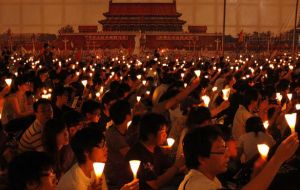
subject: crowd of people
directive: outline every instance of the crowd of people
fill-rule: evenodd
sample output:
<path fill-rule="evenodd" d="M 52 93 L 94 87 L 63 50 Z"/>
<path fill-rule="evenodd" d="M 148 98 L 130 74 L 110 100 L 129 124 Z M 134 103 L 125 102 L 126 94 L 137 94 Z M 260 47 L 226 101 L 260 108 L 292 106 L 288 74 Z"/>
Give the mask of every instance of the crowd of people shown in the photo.
<path fill-rule="evenodd" d="M 37 55 L 15 51 L 3 50 L 0 57 L 0 109 L 1 117 L 0 140 L 0 189 L 17 190 L 107 190 L 177 190 L 258 189 L 300 189 L 300 183 L 296 180 L 300 174 L 299 166 L 300 160 L 298 133 L 300 125 L 300 116 L 293 119 L 286 117 L 289 113 L 296 115 L 300 109 L 300 61 L 297 56 L 284 53 L 270 57 L 247 54 L 230 57 L 183 56 L 157 50 L 150 54 L 135 56 L 125 55 L 121 52 L 113 56 L 100 56 L 92 52 L 80 54 L 73 52 L 63 55 L 56 54 L 49 44 L 45 44 L 43 52 Z M 93 163 L 105 163 L 104 171 L 100 178 L 95 173 Z M 136 175 L 130 168 L 130 160 L 139 160 L 140 164 Z M 262 144 L 268 148 L 266 153 L 261 152 L 257 147 Z M 168 144 L 169 140 L 175 144 Z"/>

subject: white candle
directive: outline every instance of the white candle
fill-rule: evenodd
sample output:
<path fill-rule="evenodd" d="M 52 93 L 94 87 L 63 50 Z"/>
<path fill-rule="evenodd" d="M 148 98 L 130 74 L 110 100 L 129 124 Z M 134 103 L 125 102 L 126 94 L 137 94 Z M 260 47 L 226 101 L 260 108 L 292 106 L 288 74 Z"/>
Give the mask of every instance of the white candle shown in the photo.
<path fill-rule="evenodd" d="M 86 87 L 87 83 L 87 80 L 83 80 L 81 81 L 84 87 Z"/>
<path fill-rule="evenodd" d="M 200 70 L 196 70 L 194 71 L 197 77 L 200 77 L 201 71 Z"/>
<path fill-rule="evenodd" d="M 141 75 L 137 75 L 137 79 L 141 80 L 139 79 L 141 79 Z"/>
<path fill-rule="evenodd" d="M 266 122 L 263 122 L 264 127 L 266 130 L 269 126 L 269 121 L 264 121 Z"/>
<path fill-rule="evenodd" d="M 167 138 L 167 143 L 169 147 L 172 147 L 175 142 L 176 141 L 172 138 Z"/>
<path fill-rule="evenodd" d="M 146 80 L 143 80 L 142 83 L 145 87 L 146 84 Z"/>
<path fill-rule="evenodd" d="M 292 93 L 288 93 L 287 96 L 290 101 L 292 100 Z"/>
<path fill-rule="evenodd" d="M 11 86 L 12 80 L 11 78 L 6 78 L 8 79 L 5 79 L 6 84 L 9 86 Z"/>
<path fill-rule="evenodd" d="M 291 114 L 285 114 L 285 118 L 287 122 L 291 129 L 292 133 L 296 132 L 295 131 L 295 128 L 297 116 L 297 113 L 293 113 Z"/>
<path fill-rule="evenodd" d="M 208 108 L 210 101 L 210 97 L 206 95 L 201 97 L 204 102 L 206 108 L 207 106 Z"/>
<path fill-rule="evenodd" d="M 266 159 L 269 151 L 269 146 L 265 144 L 258 144 L 257 147 L 260 154 L 263 159 Z"/>
<path fill-rule="evenodd" d="M 137 160 L 132 160 L 130 161 L 129 161 L 132 172 L 133 172 L 134 178 L 135 180 L 137 177 L 137 172 L 139 168 L 141 161 Z"/>
<path fill-rule="evenodd" d="M 300 104 L 296 104 L 296 106 L 295 104 L 296 110 L 300 110 Z"/>
<path fill-rule="evenodd" d="M 100 179 L 103 173 L 104 168 L 105 164 L 106 163 L 94 162 L 93 165 L 94 170 L 97 180 Z"/>
<path fill-rule="evenodd" d="M 280 103 L 281 103 L 282 97 L 283 96 L 279 93 L 276 93 L 276 98 L 279 102 Z"/>
<path fill-rule="evenodd" d="M 230 92 L 230 88 L 227 88 L 222 90 L 223 94 L 223 98 L 226 102 L 228 100 Z"/>
<path fill-rule="evenodd" d="M 141 96 L 137 96 L 137 102 L 140 102 L 141 98 Z"/>
<path fill-rule="evenodd" d="M 218 88 L 217 87 L 213 87 L 212 90 L 213 92 L 217 91 Z"/>

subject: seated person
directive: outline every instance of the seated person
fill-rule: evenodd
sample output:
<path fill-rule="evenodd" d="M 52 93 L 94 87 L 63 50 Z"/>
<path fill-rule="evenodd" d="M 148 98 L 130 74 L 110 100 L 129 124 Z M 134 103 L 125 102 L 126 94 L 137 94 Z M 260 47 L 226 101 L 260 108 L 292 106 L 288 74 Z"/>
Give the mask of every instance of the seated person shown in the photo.
<path fill-rule="evenodd" d="M 66 174 L 62 176 L 58 184 L 58 190 L 92 190 L 99 189 L 103 190 L 107 190 L 107 186 L 105 181 L 105 177 L 103 174 L 101 180 L 96 180 L 93 169 L 93 162 L 100 162 L 105 163 L 107 155 L 107 150 L 104 136 L 100 132 L 99 134 L 99 129 L 89 127 L 78 131 L 75 135 L 71 140 L 71 145 L 77 160 L 77 162 Z M 125 184 L 120 190 L 138 190 L 138 179 L 128 184 Z"/>
<path fill-rule="evenodd" d="M 36 102 L 33 105 L 36 118 L 32 125 L 25 131 L 21 137 L 19 145 L 20 150 L 23 151 L 28 151 L 32 150 L 41 151 L 43 150 L 42 142 L 41 137 L 42 139 L 42 132 L 46 122 L 53 117 L 53 113 L 51 103 L 49 100 L 45 99 L 40 99 Z"/>
<path fill-rule="evenodd" d="M 181 183 L 178 190 L 214 190 L 221 189 L 222 185 L 216 176 L 226 171 L 228 166 L 229 157 L 229 153 L 222 136 L 222 134 L 217 126 L 207 126 L 200 128 L 195 128 L 188 133 L 184 139 L 183 147 L 186 165 L 190 170 Z M 245 190 L 262 189 L 267 189 L 282 164 L 294 154 L 299 145 L 297 133 L 295 133 L 282 142 L 277 149 L 273 157 L 269 160 L 255 177 L 241 189 Z"/>
<path fill-rule="evenodd" d="M 85 126 L 94 126 L 99 127 L 98 123 L 100 119 L 101 110 L 100 105 L 101 104 L 93 100 L 88 100 L 84 102 L 83 103 L 81 110 L 81 114 L 83 115 L 85 123 Z M 103 129 L 100 130 L 103 131 Z"/>
<path fill-rule="evenodd" d="M 56 176 L 53 170 L 53 162 L 51 158 L 44 152 L 29 151 L 21 154 L 14 158 L 9 165 L 8 170 L 8 185 L 10 190 L 28 190 L 39 189 L 56 190 L 57 182 Z"/>
<path fill-rule="evenodd" d="M 140 142 L 138 143 L 130 149 L 126 156 L 127 161 L 134 160 L 140 160 L 141 162 L 140 167 L 138 171 L 137 176 L 140 181 L 140 189 L 147 190 L 156 189 L 160 189 L 167 186 L 171 183 L 175 176 L 181 172 L 181 169 L 184 165 L 183 159 L 178 159 L 175 164 L 172 165 L 169 161 L 167 157 L 163 152 L 160 146 L 164 145 L 166 141 L 167 136 L 166 119 L 161 115 L 153 113 L 150 113 L 143 116 L 140 123 Z"/>

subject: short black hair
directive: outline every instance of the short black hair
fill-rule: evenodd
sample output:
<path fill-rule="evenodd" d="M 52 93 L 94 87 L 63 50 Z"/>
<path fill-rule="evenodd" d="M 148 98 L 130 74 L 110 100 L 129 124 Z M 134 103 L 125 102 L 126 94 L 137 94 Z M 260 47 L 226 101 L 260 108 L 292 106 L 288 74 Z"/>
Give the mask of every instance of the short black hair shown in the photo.
<path fill-rule="evenodd" d="M 186 166 L 190 169 L 197 169 L 200 164 L 198 160 L 199 157 L 209 157 L 210 155 L 211 150 L 213 142 L 219 137 L 222 137 L 222 133 L 218 127 L 213 125 L 203 127 L 199 128 L 195 128 L 189 131 L 186 135 L 183 141 L 183 148 L 185 159 Z"/>
<path fill-rule="evenodd" d="M 205 121 L 210 120 L 211 120 L 211 115 L 210 110 L 206 107 L 202 107 L 204 106 L 198 107 L 192 107 L 188 114 L 187 118 L 186 123 L 189 128 L 192 128 L 199 125 L 202 125 Z"/>
<path fill-rule="evenodd" d="M 248 88 L 247 90 L 246 88 L 243 99 L 243 104 L 246 108 L 250 105 L 252 101 L 254 101 L 258 100 L 259 96 L 259 94 L 257 90 L 253 88 Z"/>
<path fill-rule="evenodd" d="M 43 129 L 42 136 L 42 140 L 43 146 L 46 152 L 51 153 L 56 153 L 58 150 L 56 140 L 57 135 L 63 131 L 66 127 L 64 123 L 60 120 L 56 119 L 50 119 L 45 123 L 45 127 Z"/>
<path fill-rule="evenodd" d="M 8 169 L 8 181 L 9 189 L 12 190 L 25 190 L 28 183 L 32 182 L 41 183 L 40 179 L 44 172 L 46 172 L 52 169 L 53 169 L 54 164 L 53 160 L 49 157 L 47 153 L 43 152 L 31 151 L 26 152 L 22 153 L 14 158 L 13 159 L 10 163 Z"/>
<path fill-rule="evenodd" d="M 101 107 L 100 103 L 94 100 L 88 100 L 84 102 L 81 109 L 81 112 L 85 117 L 87 113 L 91 113 L 91 114 L 95 112 L 96 110 L 101 109 Z"/>
<path fill-rule="evenodd" d="M 35 113 L 38 111 L 38 107 L 41 105 L 48 105 L 46 104 L 51 105 L 51 101 L 47 99 L 42 98 L 40 99 L 33 104 L 33 108 Z"/>
<path fill-rule="evenodd" d="M 245 127 L 247 133 L 250 132 L 254 132 L 257 136 L 258 132 L 263 132 L 265 131 L 265 127 L 264 129 L 263 123 L 260 117 L 254 116 L 249 118 L 248 118 L 246 122 Z"/>
<path fill-rule="evenodd" d="M 114 123 L 114 124 L 118 125 L 122 124 L 125 120 L 127 115 L 131 115 L 131 107 L 129 103 L 125 100 L 119 100 L 112 105 L 109 110 L 110 117 Z"/>
<path fill-rule="evenodd" d="M 146 113 L 142 118 L 140 122 L 140 128 L 139 126 L 140 132 L 140 140 L 145 141 L 147 141 L 150 134 L 156 136 L 159 131 L 163 126 L 167 124 L 167 122 L 164 116 L 156 113 Z"/>
<path fill-rule="evenodd" d="M 65 112 L 63 115 L 63 120 L 66 125 L 68 129 L 75 126 L 76 125 L 78 125 L 82 120 L 83 122 L 83 117 L 78 111 L 74 110 L 72 110 Z"/>
<path fill-rule="evenodd" d="M 105 138 L 103 134 L 102 134 L 100 130 L 94 127 L 86 127 L 88 128 L 84 128 L 78 131 L 71 140 L 71 146 L 76 158 L 78 163 L 82 164 L 86 162 L 85 152 L 92 152 L 92 149 L 102 142 Z"/>

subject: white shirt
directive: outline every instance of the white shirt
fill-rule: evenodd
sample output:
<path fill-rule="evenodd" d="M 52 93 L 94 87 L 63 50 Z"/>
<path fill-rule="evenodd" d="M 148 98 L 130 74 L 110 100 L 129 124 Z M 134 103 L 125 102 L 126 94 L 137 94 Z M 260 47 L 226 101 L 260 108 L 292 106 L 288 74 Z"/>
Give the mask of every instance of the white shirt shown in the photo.
<path fill-rule="evenodd" d="M 266 144 L 270 147 L 271 147 L 276 143 L 274 139 L 269 135 L 263 132 L 258 132 L 258 134 L 256 137 L 254 132 L 250 132 L 245 134 L 240 137 L 238 143 L 238 147 L 243 150 L 243 154 L 245 155 L 245 161 L 247 161 L 249 160 L 258 153 L 257 144 Z"/>
<path fill-rule="evenodd" d="M 206 177 L 204 174 L 197 170 L 193 169 L 191 169 L 185 177 L 183 181 L 181 183 L 178 189 L 179 190 L 214 190 L 221 189 L 222 187 L 222 185 L 219 180 L 215 177 L 214 180 L 212 180 Z"/>
<path fill-rule="evenodd" d="M 233 122 L 232 133 L 234 139 L 238 141 L 240 136 L 246 133 L 245 126 L 247 119 L 248 119 L 254 115 L 247 110 L 243 105 L 239 105 L 239 107 L 235 114 Z"/>
<path fill-rule="evenodd" d="M 95 178 L 95 177 L 93 174 L 91 178 L 87 177 L 77 163 L 69 170 L 69 171 L 62 176 L 58 184 L 57 189 L 58 190 L 87 190 L 90 185 L 94 182 Z M 106 182 L 105 179 L 104 175 L 102 175 L 102 190 L 107 190 Z"/>

